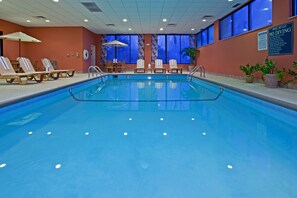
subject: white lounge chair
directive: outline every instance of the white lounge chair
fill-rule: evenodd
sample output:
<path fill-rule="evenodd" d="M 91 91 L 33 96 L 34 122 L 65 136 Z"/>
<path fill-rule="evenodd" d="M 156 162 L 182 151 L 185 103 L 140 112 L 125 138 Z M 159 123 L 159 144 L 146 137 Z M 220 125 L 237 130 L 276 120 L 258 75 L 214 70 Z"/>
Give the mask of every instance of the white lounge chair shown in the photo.
<path fill-rule="evenodd" d="M 48 60 L 50 59 L 45 58 L 41 60 L 43 61 L 42 62 L 44 67 L 46 71 L 53 71 L 60 72 L 60 77 L 72 77 L 74 75 L 75 71 L 74 69 L 60 70 L 55 70 L 52 65 L 50 61 Z"/>
<path fill-rule="evenodd" d="M 25 73 L 33 73 L 31 72 L 37 73 L 44 74 L 46 78 L 46 80 L 50 80 L 48 79 L 51 78 L 55 80 L 59 78 L 60 72 L 54 71 L 44 71 L 36 72 L 31 62 L 28 58 L 23 57 L 19 57 L 18 60 L 21 67 Z"/>
<path fill-rule="evenodd" d="M 182 73 L 182 69 L 177 67 L 177 61 L 174 59 L 170 59 L 169 62 L 169 67 L 168 72 L 173 73 L 180 73 L 178 72 Z"/>
<path fill-rule="evenodd" d="M 146 72 L 145 68 L 145 64 L 143 59 L 138 59 L 137 62 L 136 68 L 134 69 L 134 73 L 145 73 Z"/>
<path fill-rule="evenodd" d="M 160 59 L 156 59 L 155 62 L 155 66 L 154 73 L 166 73 L 166 70 L 163 66 L 163 61 Z"/>
<path fill-rule="evenodd" d="M 44 77 L 44 74 L 31 72 L 32 73 L 16 73 L 11 64 L 9 59 L 6 57 L 0 56 L 0 79 L 6 79 L 6 80 L 7 83 L 11 83 L 16 82 L 20 84 L 27 84 L 28 79 L 29 80 L 33 80 L 37 82 L 38 83 L 42 82 Z"/>

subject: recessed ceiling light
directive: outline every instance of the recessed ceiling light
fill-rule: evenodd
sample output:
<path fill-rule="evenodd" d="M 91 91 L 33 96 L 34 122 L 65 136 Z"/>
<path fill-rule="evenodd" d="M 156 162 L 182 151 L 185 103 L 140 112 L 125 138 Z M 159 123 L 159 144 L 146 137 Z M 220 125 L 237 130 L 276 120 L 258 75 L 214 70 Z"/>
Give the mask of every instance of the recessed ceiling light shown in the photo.
<path fill-rule="evenodd" d="M 163 31 L 165 29 L 161 28 L 160 27 L 160 31 Z"/>
<path fill-rule="evenodd" d="M 26 20 L 26 22 L 30 23 L 31 21 L 30 20 Z"/>
<path fill-rule="evenodd" d="M 53 2 L 59 2 L 59 0 L 53 0 Z"/>
<path fill-rule="evenodd" d="M 127 29 L 130 31 L 133 29 L 131 28 Z"/>
<path fill-rule="evenodd" d="M 234 0 L 228 0 L 228 2 L 232 2 Z"/>
<path fill-rule="evenodd" d="M 49 20 L 45 20 L 45 22 L 49 23 L 51 21 Z"/>
<path fill-rule="evenodd" d="M 195 29 L 196 28 L 191 28 L 191 31 L 194 31 Z"/>
<path fill-rule="evenodd" d="M 202 19 L 203 22 L 206 22 L 206 19 Z"/>
<path fill-rule="evenodd" d="M 88 19 L 84 19 L 84 22 L 88 22 Z"/>
<path fill-rule="evenodd" d="M 127 19 L 123 19 L 123 22 L 127 22 L 128 20 Z"/>
<path fill-rule="evenodd" d="M 168 20 L 164 18 L 163 21 L 164 22 L 166 22 Z"/>

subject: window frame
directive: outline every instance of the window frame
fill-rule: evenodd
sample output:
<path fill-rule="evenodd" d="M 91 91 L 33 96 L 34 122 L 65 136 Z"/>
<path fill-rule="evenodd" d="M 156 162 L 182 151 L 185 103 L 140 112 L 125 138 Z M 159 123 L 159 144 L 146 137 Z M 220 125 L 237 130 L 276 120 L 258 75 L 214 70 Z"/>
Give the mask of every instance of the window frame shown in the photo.
<path fill-rule="evenodd" d="M 132 62 L 131 50 L 132 52 L 131 47 L 131 36 L 137 36 L 138 38 L 138 34 L 107 34 L 106 37 L 109 36 L 114 36 L 114 39 L 117 40 L 118 40 L 117 37 L 120 36 L 129 36 L 130 38 L 129 37 L 130 42 L 127 47 L 129 47 L 129 54 L 130 54 L 129 58 L 129 62 L 126 62 L 126 64 L 136 64 L 137 63 L 137 59 L 135 62 L 136 63 Z M 114 58 L 117 59 L 117 48 L 119 47 L 113 47 L 113 50 Z M 108 60 L 107 58 L 107 61 L 111 61 L 113 60 Z M 138 44 L 138 48 L 139 50 L 139 46 Z M 138 57 L 138 52 L 137 55 Z"/>
<path fill-rule="evenodd" d="M 292 17 L 297 16 L 297 0 L 292 0 Z"/>
<path fill-rule="evenodd" d="M 168 54 L 167 43 L 168 43 L 167 40 L 167 36 L 179 36 L 180 42 L 179 50 L 181 53 L 182 48 L 181 50 L 181 37 L 184 36 L 188 36 L 190 40 L 190 34 L 158 34 L 158 38 L 160 36 L 165 36 L 165 56 L 163 64 L 169 64 Z M 179 64 L 190 64 L 190 61 L 189 63 L 183 62 L 182 61 L 182 55 L 180 52 L 180 63 L 176 63 Z M 158 59 L 160 58 L 158 57 L 157 57 Z M 159 52 L 158 55 L 159 57 Z"/>
<path fill-rule="evenodd" d="M 210 39 L 209 33 L 210 35 L 210 31 L 209 31 L 212 26 L 213 28 L 213 38 L 214 36 L 214 24 L 209 25 L 207 28 L 206 28 L 202 30 L 196 34 L 196 47 L 199 48 L 204 46 L 209 45 L 214 43 L 214 38 L 212 43 L 211 41 L 210 43 L 209 37 Z M 206 32 L 206 44 L 203 44 L 203 40 L 202 33 L 205 32 Z M 200 37 L 201 45 L 200 47 L 198 44 L 198 37 Z"/>
<path fill-rule="evenodd" d="M 270 23 L 263 26 L 252 29 L 252 16 L 251 11 L 252 13 L 251 4 L 258 0 L 253 0 L 244 4 L 237 9 L 231 12 L 219 20 L 219 39 L 222 40 L 228 39 L 233 37 L 241 35 L 249 32 L 252 31 L 263 28 L 267 26 L 272 25 L 272 15 L 271 17 L 271 21 Z M 240 10 L 245 8 L 246 6 L 248 10 L 248 19 L 247 17 L 248 25 L 248 30 L 242 33 L 234 35 L 234 14 Z M 231 17 L 231 35 L 230 37 L 222 38 L 222 34 L 221 21 L 222 21 L 228 17 Z M 271 4 L 271 10 L 273 9 L 272 6 L 272 1 Z M 297 1 L 297 0 L 293 0 L 293 1 Z"/>

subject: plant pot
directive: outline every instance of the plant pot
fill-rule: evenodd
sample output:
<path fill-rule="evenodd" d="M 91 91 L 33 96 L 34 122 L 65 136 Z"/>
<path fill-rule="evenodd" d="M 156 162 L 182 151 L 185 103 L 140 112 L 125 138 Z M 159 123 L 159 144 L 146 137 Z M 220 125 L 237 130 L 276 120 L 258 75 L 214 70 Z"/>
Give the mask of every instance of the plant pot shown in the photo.
<path fill-rule="evenodd" d="M 189 65 L 188 68 L 189 72 L 190 72 L 194 69 L 194 65 Z"/>
<path fill-rule="evenodd" d="M 264 77 L 264 82 L 266 87 L 273 88 L 277 88 L 278 86 L 278 80 L 275 74 L 266 74 Z"/>
<path fill-rule="evenodd" d="M 253 75 L 246 75 L 245 78 L 246 83 L 253 83 L 254 78 Z"/>

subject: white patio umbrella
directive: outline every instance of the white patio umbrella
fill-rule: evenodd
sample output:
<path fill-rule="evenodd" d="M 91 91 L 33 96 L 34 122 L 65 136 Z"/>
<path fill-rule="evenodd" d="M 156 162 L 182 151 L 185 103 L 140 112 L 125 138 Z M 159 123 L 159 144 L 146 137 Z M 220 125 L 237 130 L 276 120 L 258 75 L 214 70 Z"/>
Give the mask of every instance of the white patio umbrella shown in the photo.
<path fill-rule="evenodd" d="M 0 39 L 4 39 L 8 40 L 19 41 L 19 58 L 21 55 L 21 42 L 41 42 L 41 41 L 22 32 L 14 32 L 16 33 L 12 33 L 0 36 Z"/>
<path fill-rule="evenodd" d="M 115 40 L 110 42 L 104 43 L 102 44 L 106 46 L 123 47 L 128 46 L 128 45 L 119 41 Z"/>

